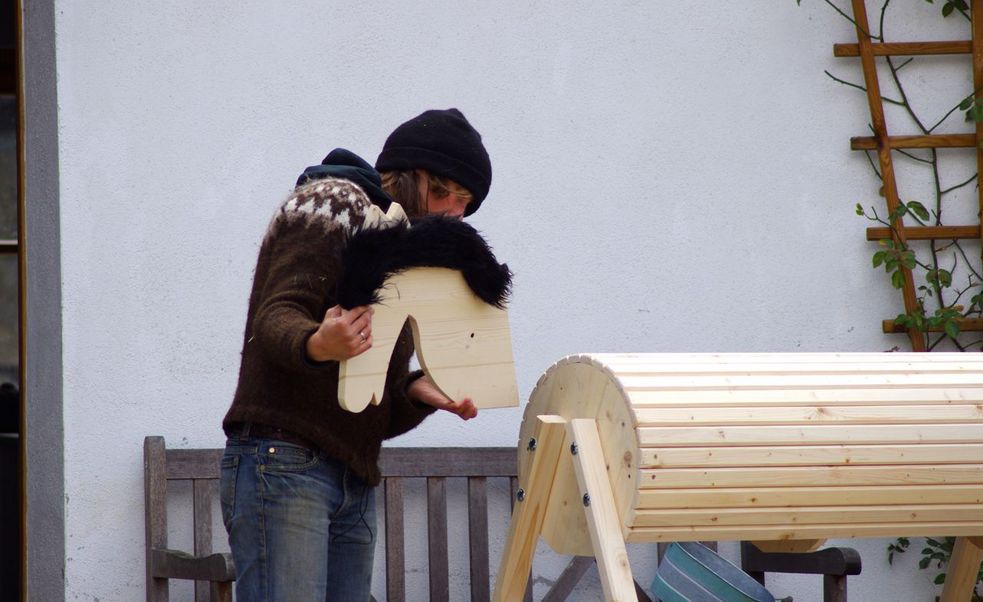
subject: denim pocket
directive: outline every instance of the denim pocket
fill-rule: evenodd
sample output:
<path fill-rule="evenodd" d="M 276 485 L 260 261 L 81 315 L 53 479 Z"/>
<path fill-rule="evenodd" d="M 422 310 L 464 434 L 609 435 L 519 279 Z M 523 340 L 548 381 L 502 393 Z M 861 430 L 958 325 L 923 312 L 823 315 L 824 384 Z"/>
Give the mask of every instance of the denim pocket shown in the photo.
<path fill-rule="evenodd" d="M 220 504 L 224 526 L 228 529 L 235 513 L 235 506 L 236 484 L 238 473 L 239 455 L 226 455 L 221 458 L 219 487 L 220 491 Z"/>
<path fill-rule="evenodd" d="M 260 449 L 261 470 L 265 472 L 298 472 L 310 470 L 319 464 L 318 455 L 312 450 L 293 444 L 272 440 L 265 440 L 267 445 Z"/>

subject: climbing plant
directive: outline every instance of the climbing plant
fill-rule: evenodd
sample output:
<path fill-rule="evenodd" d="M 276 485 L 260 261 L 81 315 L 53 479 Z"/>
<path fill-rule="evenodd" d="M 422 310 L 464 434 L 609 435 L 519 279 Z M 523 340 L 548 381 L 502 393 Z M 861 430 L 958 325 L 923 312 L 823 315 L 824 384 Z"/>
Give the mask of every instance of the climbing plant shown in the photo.
<path fill-rule="evenodd" d="M 892 326 L 914 332 L 912 347 L 927 350 L 941 349 L 966 351 L 983 349 L 983 320 L 983 267 L 977 242 L 957 239 L 940 239 L 925 241 L 907 241 L 900 226 L 944 226 L 947 206 L 960 191 L 978 186 L 976 173 L 949 183 L 938 148 L 892 149 L 909 160 L 906 167 L 917 170 L 932 183 L 928 198 L 901 201 L 893 210 L 878 209 L 877 205 L 867 202 L 856 202 L 856 214 L 879 226 L 884 235 L 880 237 L 871 258 L 873 269 L 883 269 L 891 286 L 899 290 L 903 289 L 910 274 L 915 292 L 913 304 L 894 318 Z M 954 97 L 950 107 L 934 120 L 924 118 L 925 109 L 917 110 L 910 95 L 908 74 L 916 62 L 926 58 L 885 56 L 883 62 L 892 89 L 891 93 L 881 91 L 881 101 L 901 112 L 922 136 L 934 135 L 959 115 L 973 123 L 983 120 L 983 95 L 976 90 L 950 92 Z M 923 1 L 940 7 L 941 18 L 956 18 L 971 23 L 970 8 L 965 0 Z M 873 42 L 887 42 L 886 24 L 892 1 L 886 0 L 880 7 L 876 31 L 867 32 Z M 825 71 L 832 81 L 867 93 L 867 86 Z M 883 175 L 876 161 L 876 148 L 864 150 L 874 176 L 883 182 Z M 830 0 L 823 1 L 856 27 L 857 23 L 850 13 Z"/>

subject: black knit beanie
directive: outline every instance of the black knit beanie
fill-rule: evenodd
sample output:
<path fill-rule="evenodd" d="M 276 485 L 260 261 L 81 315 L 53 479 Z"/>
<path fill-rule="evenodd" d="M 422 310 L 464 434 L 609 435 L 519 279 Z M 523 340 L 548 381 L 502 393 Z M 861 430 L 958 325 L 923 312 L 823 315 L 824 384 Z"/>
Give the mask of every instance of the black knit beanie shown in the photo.
<path fill-rule="evenodd" d="M 486 197 L 490 186 L 492 173 L 490 161 L 479 134 L 458 109 L 453 108 L 445 110 L 429 110 L 397 127 L 388 137 L 376 163 L 376 169 L 380 172 L 399 170 L 423 169 L 432 174 L 450 179 L 467 189 L 474 198 L 465 211 L 466 216 L 474 213 Z"/>

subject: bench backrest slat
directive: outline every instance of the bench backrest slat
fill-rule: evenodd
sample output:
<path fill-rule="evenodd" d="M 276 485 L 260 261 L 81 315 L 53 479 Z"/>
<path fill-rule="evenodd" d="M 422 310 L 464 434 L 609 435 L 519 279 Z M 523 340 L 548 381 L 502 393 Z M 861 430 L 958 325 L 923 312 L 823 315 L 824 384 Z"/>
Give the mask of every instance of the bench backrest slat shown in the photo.
<path fill-rule="evenodd" d="M 471 595 L 471 602 L 488 602 L 490 598 L 490 575 L 489 570 L 487 478 L 477 476 L 468 478 L 469 539 L 469 552 Z"/>
<path fill-rule="evenodd" d="M 194 552 L 196 556 L 205 556 L 212 553 L 212 512 L 214 496 L 217 485 L 215 479 L 194 479 L 193 484 L 193 506 Z M 196 600 L 208 600 L 210 595 L 210 584 L 204 580 L 195 582 Z"/>
<path fill-rule="evenodd" d="M 427 477 L 427 498 L 429 570 L 430 596 L 431 602 L 449 602 L 449 584 L 446 481 L 445 477 Z"/>
<path fill-rule="evenodd" d="M 386 577 L 387 600 L 405 600 L 405 589 L 404 514 L 403 479 L 399 477 L 390 477 L 385 479 L 385 499 Z"/>

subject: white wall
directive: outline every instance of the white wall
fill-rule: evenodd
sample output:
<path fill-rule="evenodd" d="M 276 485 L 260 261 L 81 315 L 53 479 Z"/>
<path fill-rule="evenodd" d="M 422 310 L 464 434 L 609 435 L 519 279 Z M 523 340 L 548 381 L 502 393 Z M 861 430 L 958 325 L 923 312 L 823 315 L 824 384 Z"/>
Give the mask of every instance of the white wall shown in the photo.
<path fill-rule="evenodd" d="M 392 127 L 427 108 L 459 106 L 483 134 L 496 171 L 490 196 L 473 221 L 517 275 L 511 316 L 521 398 L 526 397 L 542 371 L 565 354 L 588 351 L 868 351 L 906 344 L 902 338 L 880 334 L 880 321 L 901 311 L 900 298 L 869 265 L 871 252 L 855 202 L 878 203 L 877 185 L 863 156 L 849 151 L 848 137 L 866 134 L 867 108 L 863 95 L 827 79 L 824 68 L 859 82 L 859 62 L 832 58 L 832 42 L 853 40 L 851 27 L 821 2 L 737 2 L 691 5 L 677 2 L 457 3 L 376 2 L 362 6 L 320 2 L 167 3 L 125 0 L 81 3 L 62 0 L 57 6 L 64 342 L 67 599 L 75 600 L 139 600 L 144 589 L 141 445 L 145 434 L 164 434 L 170 446 L 221 446 L 220 422 L 234 390 L 247 297 L 258 244 L 272 211 L 304 167 L 318 162 L 333 146 L 345 146 L 372 160 Z M 512 445 L 522 409 L 488 411 L 471 423 L 438 416 L 396 443 L 407 445 Z M 925 572 L 884 568 L 884 541 L 855 543 L 864 552 L 865 574 L 850 581 L 855 599 L 929 600 Z M 774 592 L 805 602 L 820 600 L 818 580 L 775 581 Z M 931 17 L 937 6 L 914 7 L 935 29 L 929 39 L 966 38 L 968 26 Z M 650 545 L 632 551 L 638 581 L 648 585 L 655 567 Z M 944 61 L 955 69 L 954 101 L 967 92 L 962 58 Z M 544 560 L 542 581 L 556 578 L 560 561 Z"/>

